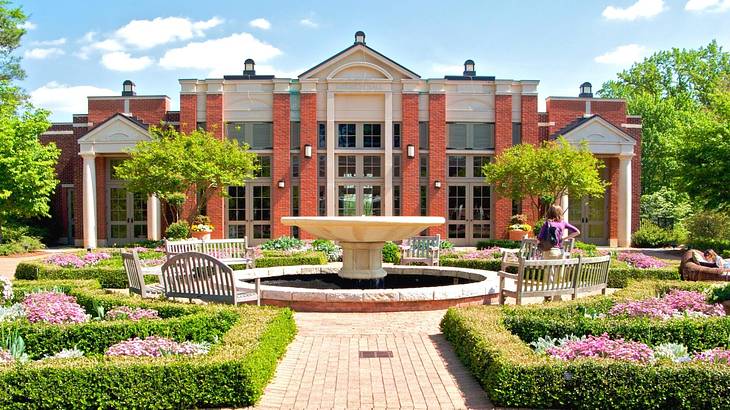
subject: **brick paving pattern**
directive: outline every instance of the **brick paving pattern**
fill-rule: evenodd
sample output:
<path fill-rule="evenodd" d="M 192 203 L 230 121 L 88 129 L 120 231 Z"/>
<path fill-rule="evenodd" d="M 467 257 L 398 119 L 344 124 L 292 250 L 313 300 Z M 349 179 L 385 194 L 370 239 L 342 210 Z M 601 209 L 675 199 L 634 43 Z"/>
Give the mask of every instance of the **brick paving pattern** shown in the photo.
<path fill-rule="evenodd" d="M 460 409 L 493 409 L 485 393 L 459 360 L 437 327 L 444 311 L 425 312 L 353 313 L 295 313 L 299 332 L 279 366 L 275 377 L 256 409 L 359 409 L 363 408 Z"/>

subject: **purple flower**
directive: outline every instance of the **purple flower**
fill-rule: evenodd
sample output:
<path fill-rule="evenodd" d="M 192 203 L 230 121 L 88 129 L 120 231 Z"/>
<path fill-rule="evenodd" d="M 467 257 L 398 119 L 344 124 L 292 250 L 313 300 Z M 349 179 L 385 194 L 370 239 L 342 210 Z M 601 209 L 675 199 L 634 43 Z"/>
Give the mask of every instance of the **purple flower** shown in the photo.
<path fill-rule="evenodd" d="M 81 268 L 87 266 L 97 264 L 99 261 L 111 258 L 111 255 L 105 252 L 100 252 L 96 253 L 92 252 L 88 252 L 82 256 L 76 254 L 66 253 L 55 254 L 45 259 L 44 262 L 50 264 L 63 267 Z"/>
<path fill-rule="evenodd" d="M 668 319 L 672 317 L 682 316 L 686 314 L 693 316 L 726 316 L 723 307 L 719 304 L 710 304 L 706 302 L 706 295 L 700 292 L 674 289 L 661 298 L 652 298 L 615 304 L 608 313 L 611 316 L 647 317 L 661 319 Z"/>
<path fill-rule="evenodd" d="M 655 268 L 660 268 L 670 266 L 662 260 L 640 253 L 620 252 L 617 258 L 619 261 L 623 261 L 636 268 L 642 269 Z"/>
<path fill-rule="evenodd" d="M 713 363 L 719 363 L 730 364 L 730 351 L 723 348 L 717 348 L 709 350 L 703 352 L 699 352 L 694 355 L 693 359 L 697 361 L 703 361 Z"/>
<path fill-rule="evenodd" d="M 14 357 L 7 350 L 0 348 L 0 364 L 6 364 L 14 362 Z"/>
<path fill-rule="evenodd" d="M 89 317 L 81 306 L 76 302 L 76 298 L 59 292 L 51 291 L 44 291 L 27 294 L 22 303 L 25 309 L 27 319 L 32 323 L 44 322 L 53 324 L 72 323 L 80 323 L 88 321 Z"/>
<path fill-rule="evenodd" d="M 118 343 L 108 348 L 105 354 L 109 356 L 155 357 L 161 357 L 165 355 L 195 355 L 206 354 L 209 350 L 209 345 L 204 343 L 198 343 L 186 342 L 180 343 L 170 339 L 157 336 L 150 336 L 145 339 L 135 338 Z"/>
<path fill-rule="evenodd" d="M 646 363 L 652 360 L 653 356 L 653 352 L 651 348 L 643 343 L 621 339 L 613 340 L 605 333 L 599 337 L 591 335 L 585 339 L 572 341 L 568 341 L 562 345 L 545 349 L 548 355 L 561 360 L 571 360 L 584 357 L 597 358 L 606 358 L 618 360 L 623 360 Z"/>
<path fill-rule="evenodd" d="M 137 308 L 133 308 L 126 306 L 118 306 L 108 311 L 105 316 L 105 320 L 128 320 L 137 321 L 143 319 L 159 319 L 158 312 L 152 309 Z"/>

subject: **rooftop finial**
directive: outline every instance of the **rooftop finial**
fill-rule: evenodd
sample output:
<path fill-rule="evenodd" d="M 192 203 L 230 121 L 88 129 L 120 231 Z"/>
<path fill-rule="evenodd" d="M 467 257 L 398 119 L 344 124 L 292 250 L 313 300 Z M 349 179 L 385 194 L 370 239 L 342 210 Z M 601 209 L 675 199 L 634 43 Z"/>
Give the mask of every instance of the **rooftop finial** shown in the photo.
<path fill-rule="evenodd" d="M 365 41 L 365 33 L 362 31 L 357 31 L 355 34 L 355 44 L 366 44 Z"/>

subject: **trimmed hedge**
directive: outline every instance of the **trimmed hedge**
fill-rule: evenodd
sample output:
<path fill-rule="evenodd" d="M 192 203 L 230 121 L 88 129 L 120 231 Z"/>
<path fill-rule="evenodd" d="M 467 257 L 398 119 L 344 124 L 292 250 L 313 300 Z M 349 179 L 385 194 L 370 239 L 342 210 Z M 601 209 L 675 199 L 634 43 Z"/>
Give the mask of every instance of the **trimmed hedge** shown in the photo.
<path fill-rule="evenodd" d="M 501 259 L 461 259 L 450 257 L 441 257 L 439 261 L 440 265 L 445 266 L 475 269 L 493 271 L 499 271 L 501 266 Z"/>
<path fill-rule="evenodd" d="M 123 267 L 111 266 L 91 266 L 80 268 L 66 268 L 44 263 L 39 261 L 20 262 L 16 269 L 15 278 L 22 280 L 65 280 L 94 279 L 98 280 L 103 288 L 119 289 L 128 287 L 127 277 Z M 273 252 L 255 260 L 257 267 L 266 267 L 300 265 L 321 265 L 327 263 L 326 255 L 321 252 L 310 252 L 299 254 L 289 255 Z M 153 281 L 157 276 L 151 275 L 146 278 Z"/>
<path fill-rule="evenodd" d="M 441 322 L 441 329 L 461 359 L 485 389 L 492 401 L 498 406 L 538 408 L 601 408 L 624 409 L 697 408 L 730 408 L 730 367 L 726 364 L 688 363 L 684 364 L 665 363 L 648 365 L 608 360 L 593 360 L 559 361 L 537 354 L 522 340 L 505 327 L 506 309 L 495 306 L 489 307 L 450 308 Z M 539 307 L 520 307 L 513 310 L 539 311 Z M 651 294 L 650 287 L 644 287 L 639 294 Z M 637 290 L 629 288 L 627 294 Z M 575 307 L 575 302 L 565 303 Z M 672 286 L 681 285 L 675 281 Z"/>
<path fill-rule="evenodd" d="M 254 404 L 273 375 L 278 361 L 293 338 L 296 331 L 291 310 L 251 306 L 190 305 L 160 301 L 142 302 L 140 298 L 118 296 L 104 293 L 96 283 L 88 282 L 59 282 L 21 283 L 19 287 L 56 286 L 69 287 L 82 304 L 99 303 L 110 306 L 119 305 L 142 306 L 159 310 L 162 315 L 188 315 L 155 321 L 173 330 L 184 319 L 197 320 L 206 314 L 211 318 L 222 317 L 228 332 L 223 332 L 209 354 L 190 358 L 172 356 L 152 359 L 91 356 L 82 358 L 31 362 L 24 365 L 0 367 L 0 408 L 137 408 L 156 409 L 210 407 L 244 407 Z M 105 335 L 104 331 L 90 323 L 77 327 L 92 329 L 88 333 L 68 334 L 70 344 Z M 200 334 L 191 336 L 193 340 L 206 339 L 220 330 L 199 323 L 188 330 L 200 329 Z M 119 325 L 134 326 L 134 322 L 120 320 Z M 158 335 L 170 336 L 160 327 Z M 51 325 L 30 325 L 42 329 Z M 147 321 L 140 326 L 148 326 L 152 321 Z M 60 327 L 77 328 L 73 325 Z"/>
<path fill-rule="evenodd" d="M 730 239 L 718 239 L 714 240 L 710 239 L 694 239 L 689 241 L 687 245 L 688 249 L 696 249 L 704 251 L 710 249 L 712 249 L 721 254 L 726 250 L 730 251 Z"/>
<path fill-rule="evenodd" d="M 608 287 L 615 288 L 623 288 L 627 286 L 630 280 L 643 280 L 647 279 L 658 280 L 681 280 L 678 267 L 645 269 L 641 269 L 630 267 L 612 267 L 609 269 L 608 282 Z"/>
<path fill-rule="evenodd" d="M 521 247 L 521 242 L 512 240 L 496 239 L 491 239 L 485 240 L 478 241 L 476 246 L 478 250 L 487 249 L 487 248 L 496 247 L 513 249 L 517 249 Z"/>

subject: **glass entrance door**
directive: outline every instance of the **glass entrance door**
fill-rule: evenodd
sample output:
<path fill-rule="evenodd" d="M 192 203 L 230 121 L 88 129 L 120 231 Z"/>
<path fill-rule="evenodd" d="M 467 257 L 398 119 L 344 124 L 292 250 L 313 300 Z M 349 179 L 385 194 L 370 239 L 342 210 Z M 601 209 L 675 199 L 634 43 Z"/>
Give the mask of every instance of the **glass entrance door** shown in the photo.
<path fill-rule="evenodd" d="M 569 209 L 568 216 L 569 222 L 577 227 L 581 232 L 579 239 L 584 242 L 600 245 L 606 245 L 608 241 L 607 216 L 607 206 L 606 195 L 602 197 L 594 198 L 569 198 Z"/>
<path fill-rule="evenodd" d="M 242 238 L 247 237 L 249 245 L 256 245 L 271 239 L 271 187 L 267 184 L 251 184 L 244 186 L 232 186 L 228 188 L 227 213 L 227 238 Z"/>
<path fill-rule="evenodd" d="M 108 236 L 110 244 L 122 244 L 147 239 L 147 197 L 142 194 L 128 192 L 125 188 L 119 187 L 110 187 L 108 193 Z"/>
<path fill-rule="evenodd" d="M 449 184 L 448 189 L 447 230 L 448 240 L 459 246 L 470 246 L 482 239 L 491 238 L 491 189 L 488 185 L 473 183 L 471 184 Z"/>
<path fill-rule="evenodd" d="M 337 190 L 337 216 L 378 216 L 382 215 L 382 203 L 381 186 L 364 183 L 355 183 L 357 184 L 338 185 Z"/>

